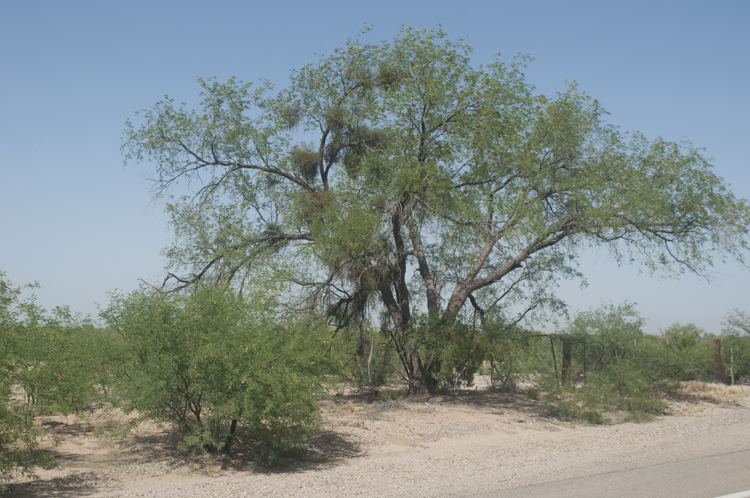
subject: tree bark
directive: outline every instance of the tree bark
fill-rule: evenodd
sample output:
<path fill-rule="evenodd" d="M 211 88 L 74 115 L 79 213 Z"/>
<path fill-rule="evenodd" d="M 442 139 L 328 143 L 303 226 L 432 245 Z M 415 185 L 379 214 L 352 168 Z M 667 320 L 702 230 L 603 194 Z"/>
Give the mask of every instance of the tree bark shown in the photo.
<path fill-rule="evenodd" d="M 224 452 L 229 453 L 234 437 L 236 431 L 237 423 L 237 419 L 232 419 L 229 433 L 226 439 L 224 447 Z"/>
<path fill-rule="evenodd" d="M 714 357 L 716 368 L 716 374 L 717 382 L 723 384 L 727 384 L 726 380 L 725 367 L 723 360 L 721 356 L 721 339 L 714 339 Z"/>

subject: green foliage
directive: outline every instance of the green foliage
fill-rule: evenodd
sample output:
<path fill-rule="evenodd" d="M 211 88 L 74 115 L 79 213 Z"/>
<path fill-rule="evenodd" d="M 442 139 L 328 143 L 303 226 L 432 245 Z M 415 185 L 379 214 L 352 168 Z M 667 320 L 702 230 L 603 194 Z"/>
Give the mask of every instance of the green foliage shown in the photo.
<path fill-rule="evenodd" d="M 360 390 L 375 388 L 399 379 L 398 375 L 399 369 L 397 355 L 393 348 L 389 346 L 387 336 L 363 324 L 359 326 L 346 327 L 338 331 L 332 341 L 333 349 L 337 351 L 342 359 L 342 367 L 340 373 L 345 380 L 354 382 Z"/>
<path fill-rule="evenodd" d="M 569 341 L 571 363 L 567 380 L 561 382 L 562 375 L 553 378 L 549 375 L 543 380 L 546 404 L 553 413 L 568 418 L 580 418 L 593 423 L 603 423 L 602 412 L 620 410 L 627 412 L 630 419 L 636 421 L 646 420 L 664 411 L 666 406 L 660 397 L 660 380 L 666 377 L 666 372 L 654 355 L 659 349 L 661 338 L 644 334 L 641 329 L 644 321 L 635 309 L 633 304 L 626 303 L 620 306 L 609 305 L 596 310 L 579 313 L 561 336 Z M 558 363 L 562 360 L 563 348 L 558 340 Z M 562 371 L 562 362 L 557 367 Z"/>
<path fill-rule="evenodd" d="M 727 364 L 733 363 L 734 374 L 736 379 L 741 379 L 746 383 L 750 383 L 750 316 L 746 313 L 739 310 L 733 310 L 727 317 L 724 322 L 723 335 L 722 341 L 723 347 L 722 351 L 724 359 Z"/>
<path fill-rule="evenodd" d="M 678 323 L 674 323 L 663 331 L 662 340 L 663 344 L 662 353 L 666 377 L 678 380 L 715 380 L 715 366 L 712 340 L 706 337 L 705 332 L 693 324 L 682 325 Z"/>
<path fill-rule="evenodd" d="M 453 389 L 462 385 L 472 385 L 474 376 L 482 366 L 487 356 L 487 341 L 485 335 L 475 328 L 464 325 L 458 322 L 451 324 L 442 323 L 438 318 L 424 315 L 415 318 L 413 328 L 409 330 L 408 341 L 408 349 L 414 351 L 414 355 L 426 371 L 430 372 L 431 380 L 435 382 L 438 388 Z"/>
<path fill-rule="evenodd" d="M 199 285 L 186 294 L 176 295 L 141 291 L 125 296 L 113 296 L 111 304 L 101 315 L 120 336 L 121 374 L 123 381 L 117 388 L 128 410 L 137 410 L 144 417 L 177 422 L 184 432 L 183 445 L 203 451 L 228 450 L 239 434 L 262 464 L 275 463 L 286 454 L 302 452 L 308 437 L 317 427 L 319 416 L 315 393 L 321 392 L 326 373 L 334 370 L 334 359 L 326 352 L 328 331 L 318 323 L 308 320 L 276 322 L 272 312 L 275 307 L 272 298 L 259 294 L 249 299 L 227 289 Z"/>
<path fill-rule="evenodd" d="M 485 319 L 483 329 L 487 346 L 486 353 L 486 363 L 489 368 L 490 379 L 493 387 L 509 391 L 517 391 L 519 382 L 529 379 L 531 375 L 539 374 L 539 367 L 547 374 L 545 366 L 551 363 L 544 360 L 540 360 L 539 355 L 545 357 L 550 352 L 546 349 L 539 351 L 539 343 L 533 339 L 534 333 L 523 329 L 516 325 L 507 325 L 500 321 Z M 532 399 L 538 399 L 539 389 L 526 389 L 527 395 L 530 391 Z M 537 398 L 533 398 L 535 390 Z"/>
<path fill-rule="evenodd" d="M 551 413 L 564 418 L 578 418 L 597 424 L 604 423 L 603 412 L 621 410 L 628 413 L 628 418 L 633 421 L 644 421 L 664 412 L 666 405 L 662 400 L 656 382 L 645 372 L 629 365 L 612 365 L 605 371 L 588 375 L 584 386 L 576 386 L 570 383 L 564 383 L 558 387 L 549 377 L 546 383 L 545 403 Z"/>
<path fill-rule="evenodd" d="M 4 487 L 3 482 L 7 482 L 15 475 L 24 475 L 33 476 L 32 466 L 38 464 L 44 465 L 52 461 L 51 454 L 38 452 L 39 445 L 38 440 L 42 433 L 40 429 L 34 426 L 33 420 L 20 404 L 11 402 L 12 395 L 7 385 L 1 386 L 0 398 L 0 492 Z"/>
<path fill-rule="evenodd" d="M 631 302 L 619 306 L 609 305 L 596 310 L 578 313 L 566 332 L 571 335 L 577 345 L 576 352 L 581 365 L 585 363 L 587 369 L 597 372 L 604 371 L 610 366 L 634 361 L 637 354 L 639 340 L 643 342 L 644 334 L 641 329 L 645 321 L 640 316 Z"/>
<path fill-rule="evenodd" d="M 716 374 L 715 370 L 713 336 L 692 324 L 683 325 L 676 323 L 664 330 L 661 336 L 643 334 L 641 327 L 643 320 L 632 305 L 627 303 L 621 306 L 605 306 L 600 309 L 578 314 L 570 325 L 559 337 L 568 337 L 572 345 L 572 374 L 567 382 L 560 383 L 559 378 L 548 373 L 541 376 L 542 389 L 546 392 L 545 401 L 551 412 L 569 418 L 596 419 L 595 413 L 611 410 L 625 410 L 633 421 L 647 420 L 666 409 L 660 394 L 676 391 L 680 381 L 695 380 L 714 381 Z M 735 310 L 725 322 L 726 327 L 722 339 L 722 353 L 725 363 L 732 366 L 737 381 L 747 375 L 750 358 L 750 337 L 744 334 L 744 315 Z"/>
<path fill-rule="evenodd" d="M 109 372 L 102 355 L 106 347 L 106 339 L 101 330 L 95 328 L 88 319 L 73 315 L 66 306 L 55 308 L 50 316 L 46 316 L 42 310 L 33 306 L 26 306 L 26 321 L 16 329 L 16 333 L 8 336 L 7 340 L 12 351 L 13 372 L 11 376 L 12 382 L 22 390 L 25 396 L 26 408 L 30 415 L 42 415 L 78 413 L 91 409 L 100 402 L 109 382 Z"/>
<path fill-rule="evenodd" d="M 103 339 L 99 331 L 93 327 L 88 319 L 74 315 L 65 307 L 56 308 L 50 315 L 36 304 L 33 297 L 21 301 L 22 287 L 14 286 L 6 277 L 4 272 L 0 271 L 0 480 L 7 481 L 16 473 L 32 475 L 31 466 L 36 463 L 44 463 L 50 460 L 50 454 L 38 452 L 38 438 L 44 433 L 33 425 L 35 415 L 59 413 L 63 414 L 78 413 L 91 407 L 101 399 L 101 387 L 106 385 L 106 369 L 96 356 L 101 349 Z"/>
<path fill-rule="evenodd" d="M 383 401 L 395 400 L 398 399 L 398 392 L 392 389 L 380 389 L 377 394 L 378 400 Z"/>
<path fill-rule="evenodd" d="M 470 59 L 471 49 L 462 40 L 452 41 L 445 32 L 405 28 L 390 42 L 371 44 L 354 37 L 332 54 L 293 72 L 290 86 L 276 93 L 268 82 L 256 88 L 232 78 L 223 83 L 198 79 L 203 99 L 196 110 L 166 99 L 143 111 L 125 129 L 123 145 L 126 161 L 153 161 L 156 193 L 168 193 L 178 182 L 191 182 L 196 194 L 168 204 L 177 241 L 166 253 L 174 268 L 167 282 L 180 289 L 199 280 L 232 281 L 238 288 L 269 267 L 282 270 L 294 287 L 289 298 L 308 301 L 343 327 L 355 322 L 373 323 L 373 316 L 385 316 L 384 329 L 410 385 L 438 389 L 443 382 L 468 381 L 482 356 L 465 303 L 471 298 L 485 312 L 494 307 L 510 323 L 562 306 L 553 293 L 557 279 L 579 277 L 575 262 L 583 247 L 604 246 L 620 261 L 640 260 L 650 271 L 704 271 L 721 251 L 741 260 L 746 249 L 750 210 L 745 200 L 735 198 L 697 147 L 622 132 L 604 121 L 605 109 L 574 85 L 553 96 L 536 95 L 523 74 L 526 58 L 480 65 Z M 594 369 L 606 369 L 617 358 L 605 341 L 623 349 L 621 360 L 633 355 L 620 334 L 603 334 Z M 431 321 L 428 327 L 415 311 L 426 309 Z"/>

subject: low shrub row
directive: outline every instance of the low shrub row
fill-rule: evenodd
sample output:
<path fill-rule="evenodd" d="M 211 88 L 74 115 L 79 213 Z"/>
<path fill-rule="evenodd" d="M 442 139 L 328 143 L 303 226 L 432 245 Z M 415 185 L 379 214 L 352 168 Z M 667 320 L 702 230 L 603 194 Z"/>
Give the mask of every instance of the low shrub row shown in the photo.
<path fill-rule="evenodd" d="M 551 335 L 506 324 L 491 312 L 449 325 L 415 314 L 413 327 L 397 339 L 363 321 L 335 331 L 321 316 L 310 313 L 288 314 L 279 297 L 283 292 L 266 292 L 261 285 L 242 294 L 230 288 L 201 284 L 172 295 L 152 289 L 112 295 L 99 326 L 61 306 L 47 313 L 31 299 L 21 299 L 24 288 L 12 285 L 0 271 L 0 480 L 31 472 L 32 466 L 48 457 L 38 451 L 40 429 L 34 418 L 45 415 L 80 413 L 105 407 L 138 414 L 133 423 L 147 418 L 172 423 L 182 432 L 181 446 L 187 450 L 210 453 L 240 448 L 263 465 L 274 464 L 291 455 L 301 456 L 320 421 L 317 397 L 329 390 L 331 382 L 346 378 L 362 389 L 377 389 L 385 384 L 407 380 L 403 370 L 411 368 L 429 372 L 438 388 L 449 390 L 472 383 L 476 374 L 487 374 L 496 389 L 525 392 L 556 416 L 604 423 L 606 412 L 624 411 L 631 420 L 645 420 L 664 411 L 663 392 L 676 392 L 681 380 L 716 380 L 718 360 L 726 363 L 729 383 L 750 377 L 750 319 L 739 311 L 730 315 L 720 338 L 691 325 L 674 324 L 657 336 L 642 333 L 643 320 L 632 305 L 610 306 L 578 314 L 567 328 Z M 397 395 L 395 390 L 381 389 L 377 398 L 386 401 Z"/>

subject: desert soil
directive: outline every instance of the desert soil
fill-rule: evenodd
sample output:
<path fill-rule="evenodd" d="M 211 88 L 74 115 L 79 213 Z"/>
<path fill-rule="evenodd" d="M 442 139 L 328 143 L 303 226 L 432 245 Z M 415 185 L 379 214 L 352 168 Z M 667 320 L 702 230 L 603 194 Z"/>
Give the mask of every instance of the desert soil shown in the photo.
<path fill-rule="evenodd" d="M 645 424 L 625 422 L 615 414 L 607 425 L 597 426 L 579 422 L 568 422 L 546 416 L 539 402 L 518 394 L 499 393 L 484 389 L 466 390 L 443 396 L 412 396 L 383 402 L 348 393 L 323 402 L 323 430 L 313 442 L 309 461 L 270 470 L 257 470 L 242 454 L 216 459 L 190 456 L 174 449 L 177 434 L 166 426 L 143 423 L 122 442 L 110 439 L 96 416 L 50 419 L 45 422 L 51 433 L 65 439 L 55 446 L 48 444 L 57 459 L 51 467 L 36 470 L 38 480 L 15 479 L 6 491 L 6 497 L 167 497 L 344 496 L 443 497 L 468 495 L 694 457 L 750 449 L 750 387 L 728 399 L 695 392 L 669 401 L 669 413 Z"/>

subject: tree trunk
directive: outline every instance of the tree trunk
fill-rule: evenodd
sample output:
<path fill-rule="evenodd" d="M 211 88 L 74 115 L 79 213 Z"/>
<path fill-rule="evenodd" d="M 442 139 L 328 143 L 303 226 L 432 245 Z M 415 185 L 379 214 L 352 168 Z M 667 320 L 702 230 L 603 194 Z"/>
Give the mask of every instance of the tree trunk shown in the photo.
<path fill-rule="evenodd" d="M 229 453 L 236 429 L 237 425 L 237 419 L 233 419 L 231 422 L 229 435 L 227 436 L 224 447 L 224 451 L 225 453 Z"/>
<path fill-rule="evenodd" d="M 563 383 L 567 381 L 569 376 L 569 371 L 571 366 L 572 360 L 572 339 L 568 336 L 564 336 L 562 342 L 563 346 L 562 355 L 562 361 L 561 380 Z"/>
<path fill-rule="evenodd" d="M 714 357 L 716 368 L 716 372 L 717 382 L 727 385 L 726 379 L 724 362 L 721 356 L 721 339 L 714 339 Z"/>
<path fill-rule="evenodd" d="M 438 370 L 433 366 L 425 366 L 420 363 L 420 369 L 421 379 L 420 379 L 422 386 L 426 389 L 429 394 L 437 394 L 440 390 L 440 382 L 437 376 Z"/>

